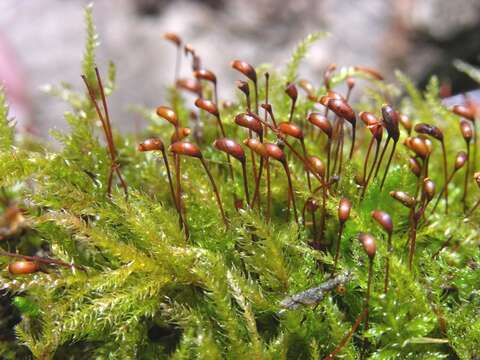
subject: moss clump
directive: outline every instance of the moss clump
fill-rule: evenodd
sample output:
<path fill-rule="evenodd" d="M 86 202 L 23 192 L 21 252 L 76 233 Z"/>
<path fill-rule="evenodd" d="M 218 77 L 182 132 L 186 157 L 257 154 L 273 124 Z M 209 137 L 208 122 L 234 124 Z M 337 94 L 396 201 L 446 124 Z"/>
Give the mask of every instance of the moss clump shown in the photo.
<path fill-rule="evenodd" d="M 370 232 L 376 241 L 367 327 L 364 320 L 338 353 L 344 358 L 472 359 L 480 356 L 479 249 L 479 211 L 463 214 L 463 169 L 458 172 L 449 187 L 450 213 L 445 214 L 442 201 L 434 214 L 431 205 L 424 208 L 426 192 L 418 191 L 416 245 L 413 267 L 409 270 L 407 244 L 411 236 L 412 211 L 390 197 L 390 190 L 415 194 L 418 180 L 406 164 L 413 151 L 400 144 L 409 136 L 404 128 L 383 189 L 379 190 L 386 160 L 361 199 L 362 169 L 371 132 L 358 123 L 358 144 L 350 161 L 346 145 L 341 174 L 337 183 L 326 184 L 325 178 L 310 175 L 312 190 L 307 185 L 301 142 L 264 127 L 264 140 L 271 143 L 288 143 L 285 149 L 301 223 L 297 226 L 288 205 L 288 184 L 280 162 L 270 157 L 271 197 L 271 220 L 266 219 L 267 196 L 265 171 L 260 186 L 260 207 L 232 201 L 243 198 L 244 187 L 240 163 L 232 160 L 234 177 L 232 181 L 225 154 L 210 146 L 219 131 L 214 117 L 201 111 L 196 122 L 190 120 L 191 100 L 177 88 L 170 89 L 169 104 L 175 111 L 182 126 L 190 126 L 193 132 L 184 140 L 197 142 L 218 186 L 229 223 L 225 229 L 208 179 L 199 161 L 180 156 L 183 203 L 190 234 L 187 239 L 179 224 L 176 196 L 172 197 L 161 152 L 137 152 L 138 139 L 161 136 L 166 147 L 174 127 L 147 109 L 138 108 L 149 125 L 142 135 L 125 136 L 112 131 L 118 163 L 129 187 L 128 199 L 117 182 L 109 198 L 106 187 L 112 163 L 97 124 L 98 116 L 86 92 L 62 85 L 48 90 L 71 104 L 71 110 L 64 115 L 71 131 L 53 134 L 62 145 L 59 149 L 15 135 L 2 91 L 0 97 L 0 182 L 2 191 L 1 244 L 2 248 L 1 267 L 18 260 L 5 252 L 37 256 L 43 271 L 21 275 L 1 271 L 2 302 L 15 305 L 21 319 L 0 322 L 2 333 L 15 322 L 16 341 L 1 338 L 0 349 L 4 358 L 221 359 L 318 359 L 326 357 L 339 345 L 364 309 L 368 280 L 368 258 L 357 238 L 359 233 Z M 438 79 L 432 78 L 425 92 L 415 88 L 405 75 L 397 73 L 401 88 L 378 79 L 364 68 L 350 67 L 336 70 L 327 84 L 333 89 L 348 79 L 361 79 L 352 91 L 363 94 L 353 108 L 379 115 L 382 104 L 389 103 L 415 121 L 435 124 L 443 131 L 451 170 L 456 151 L 466 149 L 458 128 L 459 117 L 447 109 L 440 101 Z M 257 69 L 257 74 L 270 73 L 269 101 L 278 122 L 289 117 L 290 99 L 285 93 L 285 80 L 296 81 L 299 64 L 310 43 L 321 36 L 317 33 L 301 43 L 284 72 L 265 65 Z M 281 301 L 331 280 L 338 228 L 337 207 L 342 197 L 350 199 L 352 207 L 344 225 L 336 273 L 351 272 L 351 279 L 324 290 L 321 301 L 285 309 Z M 324 85 L 312 92 L 309 99 L 299 93 L 293 121 L 303 129 L 306 154 L 318 156 L 326 165 L 327 137 L 305 120 L 308 114 L 321 106 L 313 100 L 328 93 Z M 390 283 L 388 294 L 383 293 L 388 238 L 371 216 L 373 210 L 388 211 L 394 222 L 393 249 L 389 257 Z M 227 136 L 241 143 L 249 133 L 234 123 L 235 115 L 246 110 L 243 96 L 233 105 L 219 107 Z M 97 40 L 89 8 L 86 12 L 87 42 L 82 71 L 90 84 L 96 84 L 94 47 Z M 440 145 L 434 142 L 427 175 L 436 183 L 437 195 L 444 183 Z M 467 207 L 471 208 L 480 195 L 469 173 Z M 255 189 L 250 153 L 245 146 L 249 189 Z M 105 85 L 107 97 L 114 89 L 115 71 L 112 65 Z M 258 77 L 260 104 L 266 95 L 263 78 Z M 203 97 L 210 98 L 213 92 L 208 82 L 203 82 Z M 349 125 L 345 125 L 344 142 L 350 144 Z M 315 207 L 316 231 L 310 213 Z M 175 174 L 174 157 L 167 154 Z M 260 157 L 255 155 L 258 175 Z"/>

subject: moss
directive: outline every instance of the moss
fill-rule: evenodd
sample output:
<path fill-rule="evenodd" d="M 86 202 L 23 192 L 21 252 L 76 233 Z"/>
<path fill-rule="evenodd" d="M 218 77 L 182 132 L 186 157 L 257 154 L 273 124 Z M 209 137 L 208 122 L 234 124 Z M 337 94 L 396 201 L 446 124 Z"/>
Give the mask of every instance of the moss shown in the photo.
<path fill-rule="evenodd" d="M 41 359 L 60 358 L 221 359 L 322 359 L 335 349 L 362 311 L 367 284 L 368 260 L 356 237 L 359 232 L 371 232 L 377 241 L 368 330 L 363 324 L 341 351 L 343 358 L 358 358 L 362 355 L 377 359 L 403 358 L 420 359 L 457 358 L 470 359 L 478 356 L 479 310 L 477 289 L 479 281 L 479 210 L 466 220 L 461 203 L 463 176 L 455 176 L 450 188 L 450 213 L 445 216 L 442 205 L 419 224 L 413 270 L 409 272 L 406 245 L 410 226 L 408 210 L 388 195 L 394 189 L 415 194 L 416 178 L 406 166 L 410 151 L 399 145 L 385 184 L 381 191 L 378 176 L 370 185 L 362 202 L 354 176 L 360 172 L 370 133 L 359 125 L 360 141 L 352 161 L 345 161 L 342 176 L 326 201 L 326 226 L 321 251 L 311 247 L 314 234 L 309 216 L 297 226 L 287 208 L 287 182 L 279 162 L 271 161 L 273 207 L 271 223 L 265 220 L 266 197 L 264 176 L 261 188 L 262 209 L 245 207 L 237 212 L 232 199 L 244 197 L 240 163 L 233 161 L 235 180 L 229 178 L 226 156 L 210 146 L 216 135 L 215 118 L 202 114 L 205 127 L 201 149 L 218 185 L 230 225 L 225 231 L 207 176 L 196 159 L 181 157 L 182 181 L 187 220 L 191 235 L 187 240 L 180 227 L 161 154 L 137 152 L 139 135 L 114 134 L 119 164 L 129 186 L 128 199 L 116 182 L 111 197 L 107 196 L 106 185 L 111 163 L 97 123 L 97 116 L 84 90 L 64 84 L 46 89 L 72 105 L 65 115 L 70 131 L 53 133 L 62 146 L 58 149 L 17 139 L 6 109 L 4 94 L 0 91 L 0 185 L 4 191 L 2 230 L 12 227 L 4 215 L 14 202 L 24 210 L 22 225 L 4 237 L 1 246 L 5 250 L 57 259 L 77 267 L 45 265 L 42 272 L 17 277 L 4 270 L 0 274 L 1 288 L 10 295 L 3 298 L 8 304 L 15 295 L 22 320 L 15 327 L 17 341 L 0 344 L 3 358 L 32 356 Z M 451 171 L 455 152 L 465 147 L 458 130 L 458 117 L 443 106 L 438 93 L 438 80 L 433 77 L 425 90 L 417 89 L 404 74 L 397 73 L 399 85 L 380 82 L 357 68 L 346 67 L 335 72 L 330 84 L 335 87 L 349 77 L 362 78 L 354 90 L 364 93 L 355 108 L 379 113 L 380 105 L 388 100 L 400 104 L 400 110 L 414 120 L 438 125 L 444 132 Z M 342 288 L 332 289 L 317 306 L 287 310 L 280 307 L 281 300 L 327 281 L 331 276 L 334 246 L 338 230 L 337 209 L 340 197 L 348 197 L 354 205 L 342 235 L 338 271 L 350 270 L 354 278 Z M 258 72 L 270 71 L 270 99 L 277 119 L 287 119 L 291 101 L 284 92 L 285 80 L 294 81 L 309 46 L 321 37 L 320 33 L 307 37 L 296 50 L 284 73 L 266 64 Z M 300 95 L 294 120 L 304 128 L 307 152 L 326 160 L 326 138 L 308 123 L 304 116 L 319 106 Z M 385 235 L 369 215 L 375 208 L 391 213 L 395 227 L 390 265 L 390 292 L 383 295 L 384 268 L 387 252 Z M 303 164 L 286 148 L 299 210 L 312 194 L 308 191 Z M 87 36 L 82 72 L 94 83 L 96 37 L 90 7 L 86 10 Z M 150 124 L 141 137 L 160 136 L 167 145 L 173 128 L 148 109 L 136 108 Z M 245 109 L 241 97 L 235 106 L 220 111 L 228 136 L 241 142 L 249 133 L 233 123 L 234 116 Z M 182 124 L 186 127 L 192 105 L 173 87 L 169 94 Z M 443 184 L 442 159 L 438 144 L 434 144 L 429 175 L 440 189 Z M 106 89 L 107 96 L 114 90 L 115 70 L 111 64 Z M 252 195 L 254 187 L 250 157 L 247 150 L 248 181 Z M 472 181 L 469 204 L 479 197 Z M 265 140 L 275 143 L 277 136 L 270 130 Z M 3 255 L 0 260 L 3 268 L 13 260 Z M 299 141 L 287 139 L 300 154 Z M 12 326 L 11 321 L 0 322 L 2 330 Z M 261 100 L 264 96 L 263 80 L 259 77 Z M 323 96 L 327 89 L 320 87 L 316 93 Z M 321 192 L 313 196 L 321 204 Z M 408 136 L 402 129 L 400 142 Z M 312 177 L 314 188 L 320 184 Z"/>

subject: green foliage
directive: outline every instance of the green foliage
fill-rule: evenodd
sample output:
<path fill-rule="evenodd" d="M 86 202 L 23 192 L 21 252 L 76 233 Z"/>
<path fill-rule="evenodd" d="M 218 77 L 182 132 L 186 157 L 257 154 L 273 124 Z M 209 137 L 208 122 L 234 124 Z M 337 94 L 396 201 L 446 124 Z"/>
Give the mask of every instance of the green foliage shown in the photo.
<path fill-rule="evenodd" d="M 108 154 L 98 132 L 96 115 L 83 90 L 64 85 L 47 89 L 72 104 L 65 116 L 70 131 L 52 133 L 61 145 L 58 149 L 13 145 L 13 130 L 7 118 L 4 96 L 0 95 L 0 184 L 10 199 L 2 205 L 2 213 L 15 201 L 24 211 L 21 228 L 1 241 L 2 249 L 28 255 L 37 254 L 62 261 L 64 266 L 42 265 L 42 271 L 26 275 L 14 275 L 5 270 L 0 273 L 0 283 L 7 309 L 14 308 L 16 341 L 0 342 L 2 358 L 195 359 L 322 359 L 335 349 L 363 309 L 368 277 L 368 259 L 356 237 L 359 232 L 371 232 L 377 240 L 368 330 L 362 324 L 340 353 L 341 358 L 404 359 L 474 358 L 479 356 L 480 321 L 478 291 L 480 280 L 479 211 L 466 220 L 463 215 L 461 176 L 455 177 L 450 188 L 450 214 L 443 213 L 443 204 L 419 224 L 414 270 L 407 269 L 406 243 L 409 235 L 408 210 L 388 196 L 390 190 L 402 190 L 414 194 L 417 180 L 407 169 L 408 149 L 399 145 L 383 190 L 375 177 L 361 202 L 354 175 L 361 173 L 364 156 L 357 156 L 343 165 L 344 175 L 326 200 L 326 227 L 321 252 L 311 246 L 313 234 L 310 216 L 301 217 L 298 227 L 287 210 L 287 183 L 280 162 L 271 161 L 272 193 L 272 219 L 268 223 L 263 212 L 266 196 L 264 179 L 261 189 L 262 208 L 235 210 L 232 199 L 244 197 L 240 163 L 232 160 L 235 180 L 229 178 L 225 154 L 213 150 L 210 145 L 216 136 L 215 119 L 204 114 L 200 115 L 205 124 L 202 153 L 217 182 L 230 224 L 225 231 L 209 182 L 199 162 L 193 158 L 181 158 L 182 182 L 187 221 L 192 235 L 187 240 L 181 231 L 161 154 L 136 152 L 139 137 L 160 136 L 167 145 L 173 127 L 155 116 L 151 109 L 135 108 L 150 124 L 144 133 L 133 136 L 115 134 L 119 163 L 130 189 L 127 200 L 116 182 L 111 198 L 105 194 L 110 164 Z M 463 149 L 463 139 L 458 140 L 458 120 L 440 102 L 437 78 L 432 78 L 425 91 L 416 88 L 405 75 L 398 73 L 398 78 L 408 95 L 401 99 L 401 109 L 416 122 L 438 124 L 444 130 L 450 167 L 456 150 Z M 284 298 L 314 287 L 330 279 L 338 229 L 337 210 L 340 197 L 352 199 L 353 207 L 342 236 L 338 271 L 351 270 L 354 279 L 345 284 L 345 293 L 339 288 L 328 291 L 316 307 L 302 306 L 292 311 L 279 306 Z M 285 79 L 295 80 L 299 65 L 309 46 L 323 35 L 317 32 L 299 44 L 285 74 L 264 66 L 271 74 L 271 101 L 278 120 L 289 115 L 284 93 Z M 390 259 L 390 292 L 383 294 L 384 269 L 387 252 L 386 236 L 371 218 L 372 209 L 388 210 L 394 220 L 393 253 Z M 295 121 L 304 127 L 307 152 L 325 158 L 325 137 L 307 129 L 305 115 L 316 106 L 299 95 Z M 365 100 L 353 107 L 377 112 L 384 100 L 400 96 L 396 85 L 368 81 Z M 310 195 L 303 165 L 286 149 L 299 213 Z M 82 71 L 93 77 L 96 41 L 91 8 L 86 9 L 87 37 Z M 220 109 L 228 136 L 241 142 L 249 133 L 233 124 L 233 117 L 245 107 L 242 103 L 230 109 Z M 173 88 L 169 97 L 183 125 L 187 124 L 189 111 L 194 107 Z M 429 174 L 439 187 L 444 183 L 439 145 L 435 143 Z M 332 78 L 333 87 L 358 73 L 352 68 L 341 68 Z M 360 140 L 356 154 L 364 155 L 370 134 L 359 126 Z M 105 85 L 108 94 L 115 89 L 115 71 L 112 65 Z M 248 184 L 253 190 L 252 163 L 247 151 Z M 13 259 L 0 257 L 2 269 Z M 270 130 L 266 141 L 278 140 Z M 321 205 L 322 192 L 312 196 Z M 291 139 L 294 148 L 301 152 L 301 146 Z M 479 198 L 473 187 L 470 200 Z M 11 225 L 0 222 L 2 232 Z M 0 321 L 2 332 L 9 324 Z M 167 155 L 173 171 L 173 156 Z M 402 130 L 400 142 L 408 135 Z M 313 187 L 320 185 L 312 176 Z"/>
<path fill-rule="evenodd" d="M 480 69 L 477 68 L 467 63 L 460 60 L 455 60 L 453 64 L 460 71 L 465 73 L 466 74 L 478 83 L 480 84 Z"/>
<path fill-rule="evenodd" d="M 4 89 L 0 87 L 0 149 L 3 151 L 8 151 L 13 146 L 14 140 L 14 129 L 11 121 L 8 117 L 8 106 L 6 102 L 6 98 Z"/>
<path fill-rule="evenodd" d="M 298 72 L 301 61 L 306 57 L 311 46 L 318 41 L 329 34 L 325 32 L 316 32 L 310 34 L 302 41 L 298 45 L 293 53 L 291 58 L 289 62 L 286 67 L 286 76 L 285 74 L 287 84 L 295 81 L 297 77 Z"/>
<path fill-rule="evenodd" d="M 86 37 L 85 48 L 83 56 L 82 65 L 82 74 L 84 74 L 90 84 L 96 84 L 95 68 L 96 64 L 95 51 L 99 44 L 98 39 L 98 35 L 95 28 L 93 17 L 93 4 L 89 4 L 85 9 L 84 15 L 86 27 Z"/>

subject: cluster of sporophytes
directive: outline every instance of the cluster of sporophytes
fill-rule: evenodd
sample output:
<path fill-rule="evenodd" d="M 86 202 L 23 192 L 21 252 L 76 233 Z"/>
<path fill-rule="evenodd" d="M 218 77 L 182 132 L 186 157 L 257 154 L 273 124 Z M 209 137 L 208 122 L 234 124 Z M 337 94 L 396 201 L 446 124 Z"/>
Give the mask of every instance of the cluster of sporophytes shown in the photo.
<path fill-rule="evenodd" d="M 113 65 L 104 84 L 95 63 L 96 36 L 90 7 L 86 9 L 87 38 L 82 71 L 85 87 L 77 92 L 67 85 L 47 88 L 72 106 L 65 116 L 71 131 L 52 133 L 61 144 L 60 149 L 15 134 L 2 94 L 0 98 L 0 178 L 2 209 L 0 224 L 2 311 L 0 348 L 5 358 L 276 359 L 364 358 L 471 359 L 480 356 L 479 238 L 480 200 L 476 130 L 480 107 L 470 101 L 450 109 L 441 103 L 437 78 L 433 78 L 422 93 L 401 73 L 396 74 L 402 89 L 386 83 L 376 70 L 364 67 L 326 68 L 321 85 L 297 77 L 298 68 L 310 45 L 323 34 L 311 34 L 298 46 L 284 72 L 267 65 L 256 68 L 238 59 L 230 64 L 240 77 L 236 102 L 220 101 L 215 73 L 204 68 L 199 54 L 172 32 L 164 36 L 176 46 L 177 66 L 174 86 L 169 89 L 169 99 L 155 110 L 136 108 L 145 117 L 145 133 L 125 136 L 116 132 L 106 104 L 116 85 Z M 186 60 L 193 76 L 180 78 L 180 64 Z M 460 64 L 471 75 L 479 79 L 479 71 Z M 356 91 L 360 101 L 349 101 Z"/>

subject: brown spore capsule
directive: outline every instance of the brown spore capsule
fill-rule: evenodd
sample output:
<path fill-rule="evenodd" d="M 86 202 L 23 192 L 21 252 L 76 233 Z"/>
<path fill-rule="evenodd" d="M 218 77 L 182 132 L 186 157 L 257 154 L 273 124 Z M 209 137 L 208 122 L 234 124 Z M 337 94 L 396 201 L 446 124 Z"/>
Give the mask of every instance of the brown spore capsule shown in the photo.
<path fill-rule="evenodd" d="M 263 133 L 263 126 L 261 120 L 255 114 L 251 113 L 242 113 L 235 116 L 235 123 L 240 126 L 248 129 L 258 134 L 258 135 L 262 135 Z"/>
<path fill-rule="evenodd" d="M 167 106 L 160 106 L 156 108 L 156 114 L 170 123 L 175 126 L 178 126 L 178 121 L 177 116 L 174 110 Z"/>
<path fill-rule="evenodd" d="M 298 86 L 302 89 L 307 93 L 307 96 L 310 101 L 315 101 L 316 99 L 314 86 L 309 81 L 305 79 L 302 79 L 298 81 Z"/>
<path fill-rule="evenodd" d="M 454 167 L 456 171 L 462 168 L 465 164 L 468 158 L 468 155 L 463 151 L 461 151 L 457 153 L 454 165 Z"/>
<path fill-rule="evenodd" d="M 309 156 L 305 159 L 309 162 L 311 169 L 313 169 L 322 179 L 325 175 L 325 166 L 321 159 L 315 156 Z"/>
<path fill-rule="evenodd" d="M 240 161 L 243 162 L 245 161 L 245 154 L 243 148 L 238 143 L 231 139 L 225 138 L 221 138 L 223 139 L 218 139 L 214 141 L 213 146 L 217 149 L 226 153 L 227 153 L 235 158 Z"/>
<path fill-rule="evenodd" d="M 205 80 L 211 82 L 215 84 L 217 83 L 217 79 L 215 74 L 211 71 L 206 69 L 202 69 L 194 71 L 194 76 L 198 79 Z"/>
<path fill-rule="evenodd" d="M 332 134 L 332 126 L 328 119 L 323 115 L 319 113 L 311 113 L 308 117 L 308 121 L 315 126 L 319 128 L 330 138 L 331 138 Z"/>
<path fill-rule="evenodd" d="M 411 133 L 413 125 L 410 119 L 407 115 L 403 114 L 399 114 L 399 118 L 398 116 L 399 122 L 404 128 L 407 132 L 409 134 Z"/>
<path fill-rule="evenodd" d="M 33 261 L 21 260 L 22 261 L 17 261 L 9 264 L 8 266 L 8 270 L 11 274 L 20 275 L 31 274 L 36 272 L 40 270 L 40 267 L 38 263 Z"/>
<path fill-rule="evenodd" d="M 420 123 L 416 125 L 414 129 L 417 133 L 431 136 L 440 141 L 443 141 L 444 138 L 443 133 L 439 128 L 433 125 L 428 124 L 424 123 Z"/>
<path fill-rule="evenodd" d="M 363 248 L 370 260 L 373 260 L 375 256 L 376 252 L 376 243 L 374 238 L 371 234 L 367 233 L 360 233 L 358 237 L 363 247 Z"/>
<path fill-rule="evenodd" d="M 467 121 L 462 119 L 460 122 L 460 129 L 463 137 L 467 143 L 469 143 L 473 137 L 473 127 L 471 123 L 472 122 Z"/>
<path fill-rule="evenodd" d="M 181 38 L 176 34 L 172 32 L 167 32 L 163 34 L 163 38 L 173 43 L 177 46 L 181 46 L 182 42 Z"/>
<path fill-rule="evenodd" d="M 244 61 L 240 60 L 235 60 L 231 62 L 231 67 L 244 75 L 254 82 L 258 81 L 257 80 L 257 75 L 255 69 L 251 65 Z"/>
<path fill-rule="evenodd" d="M 427 178 L 425 178 L 423 184 L 423 193 L 428 203 L 429 202 L 433 199 L 433 198 L 435 195 L 435 184 L 431 179 Z"/>
<path fill-rule="evenodd" d="M 398 121 L 398 113 L 391 106 L 387 104 L 382 106 L 382 114 L 383 122 L 388 134 L 395 142 L 399 139 L 400 135 Z"/>
<path fill-rule="evenodd" d="M 474 108 L 470 106 L 460 105 L 454 105 L 452 108 L 452 112 L 471 121 L 474 121 L 475 117 L 475 113 Z"/>
<path fill-rule="evenodd" d="M 219 116 L 219 114 L 218 109 L 215 103 L 210 100 L 199 98 L 195 100 L 195 106 L 217 117 Z"/>
<path fill-rule="evenodd" d="M 304 135 L 302 129 L 297 125 L 293 123 L 289 122 L 281 122 L 283 123 L 279 123 L 277 129 L 282 133 L 289 136 L 299 139 L 303 139 Z"/>
<path fill-rule="evenodd" d="M 176 88 L 184 90 L 190 92 L 198 96 L 200 96 L 202 89 L 200 82 L 194 79 L 184 78 L 176 80 Z"/>
<path fill-rule="evenodd" d="M 185 128 L 181 127 L 183 128 L 178 128 L 178 132 L 176 131 L 172 134 L 171 139 L 171 143 L 181 141 L 190 135 L 191 131 L 191 129 L 189 128 Z"/>
<path fill-rule="evenodd" d="M 139 152 L 156 151 L 161 151 L 164 149 L 164 145 L 162 141 L 160 139 L 156 138 L 150 138 L 148 139 L 147 139 L 143 142 L 139 144 L 137 148 Z"/>
<path fill-rule="evenodd" d="M 338 218 L 340 222 L 341 223 L 345 223 L 349 218 L 352 205 L 352 204 L 349 199 L 343 197 L 340 201 L 338 209 Z"/>
<path fill-rule="evenodd" d="M 260 156 L 265 158 L 269 156 L 264 144 L 257 139 L 256 139 L 249 138 L 244 140 L 244 144 L 250 149 Z"/>
<path fill-rule="evenodd" d="M 388 194 L 393 198 L 401 203 L 405 206 L 409 208 L 413 208 L 416 204 L 416 199 L 408 194 L 402 191 L 392 191 Z"/>
<path fill-rule="evenodd" d="M 356 120 L 355 114 L 353 110 L 348 104 L 346 101 L 338 99 L 334 99 L 330 98 L 328 102 L 328 108 L 334 112 L 335 114 L 351 123 L 353 125 L 355 124 Z"/>
<path fill-rule="evenodd" d="M 282 149 L 278 146 L 274 144 L 268 143 L 264 144 L 264 145 L 267 152 L 268 156 L 283 163 L 284 162 L 286 161 L 285 155 Z"/>
<path fill-rule="evenodd" d="M 289 83 L 285 89 L 285 93 L 294 101 L 296 101 L 298 96 L 298 91 L 294 83 Z"/>
<path fill-rule="evenodd" d="M 418 177 L 421 175 L 421 166 L 417 159 L 413 157 L 410 157 L 408 160 L 408 164 L 410 169 L 415 176 Z"/>
<path fill-rule="evenodd" d="M 199 147 L 196 145 L 192 143 L 186 142 L 178 142 L 171 144 L 169 147 L 169 151 L 179 155 L 192 156 L 190 157 L 202 158 L 202 154 Z"/>
<path fill-rule="evenodd" d="M 372 217 L 384 230 L 386 232 L 391 235 L 393 231 L 393 222 L 391 217 L 387 212 L 379 210 L 374 210 L 376 211 L 372 211 L 371 215 Z"/>

